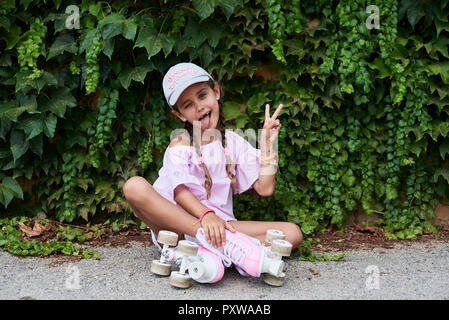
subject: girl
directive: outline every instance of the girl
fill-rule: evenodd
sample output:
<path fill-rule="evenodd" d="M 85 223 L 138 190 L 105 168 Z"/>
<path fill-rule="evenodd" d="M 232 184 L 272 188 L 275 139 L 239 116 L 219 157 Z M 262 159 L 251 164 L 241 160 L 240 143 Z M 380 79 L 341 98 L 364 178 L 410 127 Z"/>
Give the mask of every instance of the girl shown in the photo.
<path fill-rule="evenodd" d="M 281 125 L 277 117 L 282 108 L 281 104 L 271 117 L 269 113 L 269 105 L 266 105 L 265 121 L 260 139 L 260 150 L 255 148 L 239 135 L 225 128 L 225 122 L 221 100 L 221 88 L 208 72 L 193 63 L 180 63 L 169 69 L 163 80 L 164 94 L 172 113 L 184 123 L 184 133 L 173 139 L 165 152 L 163 165 L 153 186 L 143 177 L 136 176 L 129 179 L 123 187 L 124 194 L 133 211 L 152 231 L 154 244 L 154 235 L 160 230 L 171 230 L 186 238 L 195 237 L 199 228 L 203 229 L 206 240 L 216 248 L 220 248 L 226 243 L 226 231 L 243 233 L 264 242 L 267 229 L 276 229 L 284 232 L 287 240 L 296 248 L 302 242 L 302 233 L 296 224 L 285 222 L 237 221 L 234 216 L 232 206 L 232 194 L 241 193 L 253 187 L 260 196 L 272 196 L 275 185 L 276 162 L 271 161 L 274 155 L 271 151 Z"/>

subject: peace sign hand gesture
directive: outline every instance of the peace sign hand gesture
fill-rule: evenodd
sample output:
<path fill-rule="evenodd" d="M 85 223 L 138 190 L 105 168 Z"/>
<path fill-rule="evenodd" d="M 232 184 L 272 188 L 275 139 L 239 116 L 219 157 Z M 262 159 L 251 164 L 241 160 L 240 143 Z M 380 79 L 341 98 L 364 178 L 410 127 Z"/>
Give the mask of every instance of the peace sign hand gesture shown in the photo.
<path fill-rule="evenodd" d="M 263 126 L 261 135 L 260 140 L 260 145 L 262 154 L 265 155 L 269 154 L 272 149 L 273 144 L 277 137 L 280 129 L 282 125 L 278 119 L 276 119 L 283 107 L 283 104 L 280 104 L 273 114 L 274 115 L 270 116 L 270 105 L 266 103 L 265 114 L 265 121 Z"/>

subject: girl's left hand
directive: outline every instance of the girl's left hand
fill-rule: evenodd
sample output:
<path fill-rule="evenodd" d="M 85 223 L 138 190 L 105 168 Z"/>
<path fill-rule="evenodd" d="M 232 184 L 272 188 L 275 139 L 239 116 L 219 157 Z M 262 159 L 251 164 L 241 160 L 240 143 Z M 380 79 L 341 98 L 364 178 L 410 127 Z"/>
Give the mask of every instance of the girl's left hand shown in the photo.
<path fill-rule="evenodd" d="M 278 136 L 279 131 L 282 126 L 280 122 L 277 118 L 283 107 L 283 104 L 280 104 L 273 114 L 274 115 L 270 116 L 270 105 L 266 103 L 265 116 L 265 121 L 263 126 L 260 140 L 261 146 L 261 150 L 263 153 L 269 150 Z"/>
<path fill-rule="evenodd" d="M 203 228 L 207 242 L 211 244 L 216 248 L 220 248 L 225 245 L 226 241 L 226 233 L 225 229 L 227 229 L 234 233 L 236 231 L 233 226 L 226 221 L 219 217 L 214 213 L 210 213 L 205 215 L 201 223 L 201 225 Z"/>

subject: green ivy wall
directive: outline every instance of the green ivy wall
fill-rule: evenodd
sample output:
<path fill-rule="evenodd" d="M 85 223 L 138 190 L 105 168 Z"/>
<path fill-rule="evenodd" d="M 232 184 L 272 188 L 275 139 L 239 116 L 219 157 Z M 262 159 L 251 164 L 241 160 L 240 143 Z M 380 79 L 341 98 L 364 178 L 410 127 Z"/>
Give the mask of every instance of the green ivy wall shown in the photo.
<path fill-rule="evenodd" d="M 272 197 L 260 198 L 252 190 L 234 198 L 235 215 L 240 219 L 281 220 L 297 223 L 306 235 L 333 225 L 341 228 L 349 216 L 361 212 L 378 215 L 377 223 L 385 229 L 389 238 L 414 238 L 425 230 L 436 231 L 429 222 L 438 203 L 447 203 L 449 194 L 449 120 L 449 1 L 376 0 L 366 1 L 283 0 L 105 1 L 20 1 L 2 0 L 0 9 L 0 215 L 44 212 L 68 223 L 81 217 L 87 221 L 100 212 L 131 212 L 123 196 L 122 186 L 129 177 L 140 175 L 153 182 L 156 178 L 171 131 L 183 125 L 169 113 L 161 89 L 162 76 L 171 65 L 181 61 L 193 61 L 211 72 L 224 88 L 224 111 L 229 129 L 258 129 L 262 127 L 265 103 L 285 105 L 279 117 L 283 125 L 279 138 L 280 171 L 276 179 L 276 191 Z"/>

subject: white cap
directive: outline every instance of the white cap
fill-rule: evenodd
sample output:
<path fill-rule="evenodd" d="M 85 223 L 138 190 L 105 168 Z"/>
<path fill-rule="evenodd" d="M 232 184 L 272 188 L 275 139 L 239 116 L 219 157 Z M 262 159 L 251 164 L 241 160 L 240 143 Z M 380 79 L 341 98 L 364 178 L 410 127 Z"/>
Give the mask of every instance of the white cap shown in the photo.
<path fill-rule="evenodd" d="M 173 107 L 184 90 L 193 84 L 210 80 L 213 80 L 212 76 L 206 71 L 202 68 L 192 63 L 179 63 L 170 68 L 165 75 L 163 79 L 163 88 L 164 94 L 168 104 L 171 108 Z"/>

